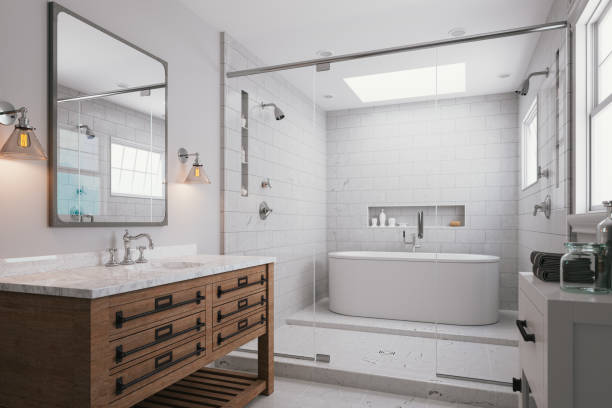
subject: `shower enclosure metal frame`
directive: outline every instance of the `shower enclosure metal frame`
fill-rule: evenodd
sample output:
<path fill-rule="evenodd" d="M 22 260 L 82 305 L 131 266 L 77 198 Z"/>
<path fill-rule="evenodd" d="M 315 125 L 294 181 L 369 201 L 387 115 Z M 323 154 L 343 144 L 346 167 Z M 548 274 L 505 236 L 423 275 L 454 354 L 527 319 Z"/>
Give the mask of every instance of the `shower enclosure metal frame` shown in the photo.
<path fill-rule="evenodd" d="M 267 66 L 256 68 L 227 72 L 227 78 L 232 78 L 259 74 L 312 66 L 316 66 L 318 71 L 325 71 L 330 69 L 330 65 L 334 63 L 379 56 L 418 50 L 459 44 L 514 36 L 563 29 L 570 29 L 570 24 L 566 21 L 559 21 L 541 24 L 512 29 L 503 30 L 463 37 L 425 42 L 408 45 L 340 55 L 333 57 L 305 60 L 297 62 Z M 567 43 L 569 48 L 571 43 Z"/>

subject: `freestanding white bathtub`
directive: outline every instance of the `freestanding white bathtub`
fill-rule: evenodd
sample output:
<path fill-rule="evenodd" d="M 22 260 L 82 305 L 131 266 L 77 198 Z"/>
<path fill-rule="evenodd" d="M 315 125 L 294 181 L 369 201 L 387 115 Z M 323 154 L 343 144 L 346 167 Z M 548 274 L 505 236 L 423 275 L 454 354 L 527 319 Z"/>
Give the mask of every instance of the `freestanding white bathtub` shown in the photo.
<path fill-rule="evenodd" d="M 464 254 L 438 253 L 378 252 L 356 251 L 329 253 L 329 298 L 330 310 L 337 313 L 356 316 L 463 325 L 483 325 L 496 323 L 498 319 L 499 271 L 499 258 L 495 256 Z"/>

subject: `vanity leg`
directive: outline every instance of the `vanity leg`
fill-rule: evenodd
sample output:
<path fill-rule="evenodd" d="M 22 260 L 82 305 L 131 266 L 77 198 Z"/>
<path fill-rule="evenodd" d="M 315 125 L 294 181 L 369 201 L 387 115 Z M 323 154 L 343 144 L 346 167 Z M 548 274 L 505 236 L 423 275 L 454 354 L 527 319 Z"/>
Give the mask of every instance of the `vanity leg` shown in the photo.
<path fill-rule="evenodd" d="M 273 313 L 274 307 L 274 264 L 267 264 L 267 307 L 266 305 L 267 318 L 266 326 L 267 326 L 266 334 L 258 338 L 258 378 L 266 381 L 266 387 L 262 394 L 267 395 L 271 395 L 274 391 L 274 317 Z"/>

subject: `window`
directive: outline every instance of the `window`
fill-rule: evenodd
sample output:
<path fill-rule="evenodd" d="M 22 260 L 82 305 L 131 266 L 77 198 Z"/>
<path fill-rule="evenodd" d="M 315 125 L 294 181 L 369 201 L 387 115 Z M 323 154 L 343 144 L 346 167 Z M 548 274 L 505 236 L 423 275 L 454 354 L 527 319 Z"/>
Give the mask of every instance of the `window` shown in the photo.
<path fill-rule="evenodd" d="M 574 214 L 597 213 L 603 211 L 602 201 L 612 199 L 612 164 L 606 154 L 612 147 L 612 0 L 590 0 L 586 4 L 575 28 L 576 47 L 574 65 L 576 81 L 574 91 L 575 101 L 575 138 L 573 146 L 575 162 L 574 169 Z"/>
<path fill-rule="evenodd" d="M 157 152 L 114 142 L 111 142 L 111 195 L 164 199 L 164 188 L 163 181 L 165 172 L 163 162 L 163 153 Z"/>
<path fill-rule="evenodd" d="M 538 99 L 536 98 L 529 109 L 522 122 L 521 142 L 522 172 L 522 188 L 523 190 L 536 183 L 538 179 L 538 122 L 537 118 L 538 112 Z"/>
<path fill-rule="evenodd" d="M 605 5 L 600 5 L 599 11 L 594 14 L 590 30 L 592 38 L 592 54 L 591 58 L 592 64 L 591 82 L 592 90 L 592 107 L 590 113 L 590 132 L 589 136 L 590 158 L 590 210 L 602 209 L 601 202 L 612 199 L 612 163 L 608 154 L 612 151 L 612 22 L 611 2 Z"/>

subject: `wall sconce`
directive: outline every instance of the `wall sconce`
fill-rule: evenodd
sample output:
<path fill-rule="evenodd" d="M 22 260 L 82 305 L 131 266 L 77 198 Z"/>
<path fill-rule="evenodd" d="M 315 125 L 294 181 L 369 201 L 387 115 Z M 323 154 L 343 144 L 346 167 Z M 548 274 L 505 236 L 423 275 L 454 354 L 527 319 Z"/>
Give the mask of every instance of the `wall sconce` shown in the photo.
<path fill-rule="evenodd" d="M 199 152 L 189 154 L 185 148 L 180 148 L 178 151 L 178 156 L 181 163 L 186 163 L 191 155 L 196 157 L 191 168 L 188 175 L 185 180 L 185 183 L 189 183 L 212 184 L 208 176 L 204 170 L 202 165 L 199 161 Z"/>
<path fill-rule="evenodd" d="M 39 141 L 34 132 L 34 128 L 29 124 L 29 120 L 26 115 L 28 110 L 24 107 L 16 109 L 11 103 L 4 101 L 0 101 L 0 124 L 7 126 L 11 126 L 17 121 L 15 128 L 3 146 L 0 150 L 0 158 L 11 159 L 42 160 L 47 160 L 47 157 Z M 17 114 L 21 115 L 17 120 Z"/>

